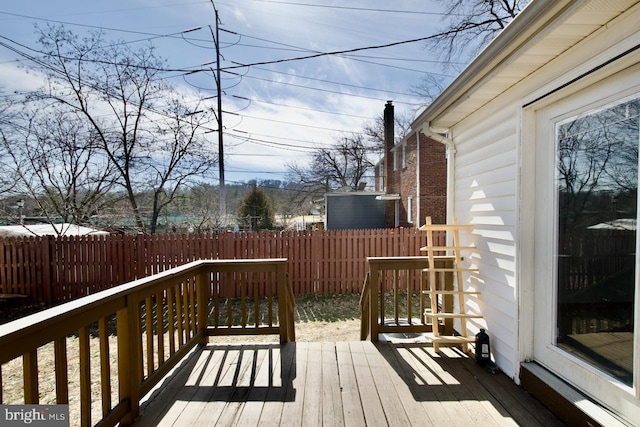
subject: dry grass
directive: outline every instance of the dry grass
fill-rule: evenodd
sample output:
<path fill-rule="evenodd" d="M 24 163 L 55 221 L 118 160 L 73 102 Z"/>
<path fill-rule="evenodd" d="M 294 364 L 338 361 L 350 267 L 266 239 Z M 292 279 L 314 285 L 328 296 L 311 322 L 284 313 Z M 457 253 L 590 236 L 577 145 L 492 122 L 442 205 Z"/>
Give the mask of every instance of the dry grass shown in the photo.
<path fill-rule="evenodd" d="M 296 298 L 295 313 L 295 325 L 296 341 L 303 342 L 342 341 L 354 341 L 360 339 L 360 308 L 359 303 L 360 295 L 309 295 Z M 79 413 L 79 345 L 77 336 L 69 336 L 67 340 L 67 352 L 69 380 L 69 404 L 71 425 L 78 425 Z M 18 358 L 2 366 L 1 374 L 2 390 L 2 404 L 23 404 L 23 395 L 22 359 Z M 40 403 L 45 404 L 55 403 L 55 385 L 53 344 L 48 344 L 38 349 Z M 92 335 L 90 342 L 91 347 L 92 393 L 92 418 L 94 422 L 101 418 L 100 361 L 99 358 L 98 339 Z M 112 403 L 117 403 L 117 345 L 115 336 L 110 336 L 110 346 L 112 393 Z M 279 337 L 272 335 L 259 336 L 211 337 L 210 342 L 277 342 Z M 392 297 L 388 296 L 387 311 L 392 305 Z M 403 308 L 407 298 L 401 298 Z M 168 346 L 168 338 L 163 341 Z"/>
<path fill-rule="evenodd" d="M 78 338 L 70 335 L 67 339 L 67 347 L 69 402 L 71 425 L 80 425 L 73 420 L 79 420 L 80 410 L 80 381 L 79 348 Z M 38 349 L 38 364 L 39 372 L 38 379 L 40 395 L 40 404 L 55 404 L 56 394 L 56 388 L 54 366 L 54 344 L 50 343 Z M 21 358 L 17 358 L 2 366 L 2 378 L 3 404 L 23 404 L 23 386 L 22 363 Z M 91 385 L 93 421 L 97 421 L 101 416 L 101 405 L 99 343 L 97 338 L 90 338 L 92 378 L 98 378 Z M 111 352 L 112 401 L 117 403 L 117 363 L 115 351 Z M 117 346 L 115 337 L 110 337 L 110 347 L 115 350 Z"/>

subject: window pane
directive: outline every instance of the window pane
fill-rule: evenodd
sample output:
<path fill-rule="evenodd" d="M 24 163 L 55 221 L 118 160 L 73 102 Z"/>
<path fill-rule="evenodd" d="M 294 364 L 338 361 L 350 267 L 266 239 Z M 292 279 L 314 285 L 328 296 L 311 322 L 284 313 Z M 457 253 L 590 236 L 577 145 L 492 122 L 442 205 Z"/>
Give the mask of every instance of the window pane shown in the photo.
<path fill-rule="evenodd" d="M 557 295 L 557 346 L 592 364 L 628 385 L 632 385 L 633 373 L 634 294 L 637 288 L 635 273 L 636 258 L 635 251 L 636 241 L 639 131 L 638 120 L 640 100 L 637 96 L 632 99 L 572 118 L 557 125 L 556 130 L 558 157 L 557 186 L 558 190 Z"/>

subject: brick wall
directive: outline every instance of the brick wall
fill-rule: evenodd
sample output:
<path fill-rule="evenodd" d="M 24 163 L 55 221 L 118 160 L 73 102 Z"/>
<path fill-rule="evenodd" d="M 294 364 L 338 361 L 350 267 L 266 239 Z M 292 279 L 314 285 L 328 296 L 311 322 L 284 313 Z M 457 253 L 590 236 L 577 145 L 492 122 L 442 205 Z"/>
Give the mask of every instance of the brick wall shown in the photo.
<path fill-rule="evenodd" d="M 393 167 L 393 153 L 388 153 L 389 157 L 386 166 L 387 175 L 386 186 L 388 194 L 400 193 L 400 201 L 388 201 L 386 209 L 386 225 L 392 228 L 395 224 L 395 205 L 399 204 L 400 227 L 418 227 L 424 223 L 426 215 L 431 217 L 434 224 L 446 223 L 446 196 L 447 164 L 445 155 L 446 151 L 445 145 L 432 140 L 421 133 L 419 138 L 420 146 L 418 150 L 417 143 L 417 132 L 405 139 L 406 147 L 406 168 L 402 163 L 402 150 L 400 146 L 395 147 L 398 162 L 395 171 Z M 408 197 L 412 197 L 412 223 L 408 219 Z M 418 161 L 420 170 L 419 196 L 417 192 L 417 171 Z M 418 152 L 420 156 L 418 160 Z"/>

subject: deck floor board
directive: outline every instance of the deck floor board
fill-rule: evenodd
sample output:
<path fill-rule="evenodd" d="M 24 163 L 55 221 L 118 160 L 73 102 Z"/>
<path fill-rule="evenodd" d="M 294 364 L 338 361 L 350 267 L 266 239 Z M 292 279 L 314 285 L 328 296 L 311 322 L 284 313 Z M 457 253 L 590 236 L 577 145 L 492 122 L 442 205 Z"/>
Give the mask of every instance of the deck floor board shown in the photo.
<path fill-rule="evenodd" d="M 562 426 L 560 422 L 532 397 L 502 374 L 492 375 L 476 365 L 473 360 L 459 350 L 444 348 L 438 353 L 422 344 L 357 342 L 291 343 L 282 346 L 276 343 L 210 344 L 199 348 L 143 402 L 136 426 L 189 426 L 193 425 L 244 426 L 346 426 L 465 425 Z"/>

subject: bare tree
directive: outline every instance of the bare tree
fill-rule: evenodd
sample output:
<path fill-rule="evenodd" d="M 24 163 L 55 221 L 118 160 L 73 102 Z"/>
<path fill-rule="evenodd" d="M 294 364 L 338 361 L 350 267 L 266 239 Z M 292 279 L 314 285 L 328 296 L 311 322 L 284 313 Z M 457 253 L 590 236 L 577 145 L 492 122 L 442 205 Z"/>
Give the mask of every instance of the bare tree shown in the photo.
<path fill-rule="evenodd" d="M 206 110 L 199 102 L 194 105 L 187 105 L 184 101 L 178 98 L 173 98 L 170 106 L 166 109 L 165 118 L 155 123 L 155 133 L 160 136 L 141 163 L 146 166 L 145 170 L 152 171 L 152 179 L 149 183 L 153 192 L 152 211 L 150 230 L 152 234 L 156 232 L 156 226 L 160 212 L 175 200 L 181 189 L 194 180 L 198 180 L 217 164 L 215 155 L 202 132 L 203 127 L 211 120 L 211 110 Z"/>
<path fill-rule="evenodd" d="M 367 142 L 363 134 L 352 134 L 341 137 L 331 148 L 320 148 L 313 153 L 310 165 L 304 168 L 298 164 L 288 164 L 289 174 L 291 180 L 299 182 L 304 192 L 312 197 L 324 192 L 334 189 L 345 191 L 356 191 L 366 184 L 366 174 L 373 168 L 373 164 L 369 158 L 372 148 Z"/>
<path fill-rule="evenodd" d="M 363 130 L 369 141 L 372 145 L 373 150 L 383 153 L 385 148 L 384 131 L 384 118 L 382 113 L 373 120 L 364 125 Z M 411 124 L 413 120 L 413 116 L 406 112 L 397 114 L 394 115 L 394 125 L 395 143 L 400 142 L 404 137 L 410 133 L 411 129 Z"/>
<path fill-rule="evenodd" d="M 13 108 L 13 103 L 7 97 L 0 100 L 0 195 L 9 195 L 13 193 L 17 184 L 17 180 L 15 175 L 11 166 L 11 161 L 5 148 L 9 146 L 14 127 L 15 114 Z"/>
<path fill-rule="evenodd" d="M 444 5 L 444 13 L 449 16 L 448 25 L 439 29 L 438 35 L 427 42 L 426 48 L 441 60 L 445 70 L 459 71 L 470 59 L 476 55 L 508 25 L 531 0 L 438 0 Z M 428 74 L 420 83 L 413 88 L 415 93 L 425 98 L 426 102 L 430 102 L 440 93 L 447 82 L 447 77 L 435 74 Z"/>
<path fill-rule="evenodd" d="M 595 222 L 607 220 L 625 212 L 632 211 L 635 218 L 638 171 L 638 144 L 640 104 L 636 99 L 579 117 L 558 126 L 558 170 L 559 210 L 562 214 L 560 220 L 561 230 L 582 229 Z"/>
<path fill-rule="evenodd" d="M 3 147 L 6 153 L 6 165 L 18 181 L 17 188 L 33 202 L 38 214 L 45 217 L 50 224 L 61 222 L 86 225 L 108 202 L 105 195 L 113 188 L 115 176 L 113 166 L 107 157 L 101 154 L 91 129 L 87 129 L 86 124 L 82 119 L 72 112 L 60 111 L 56 105 L 45 105 L 31 111 L 25 106 L 19 116 L 13 123 L 13 130 L 10 138 L 3 139 Z"/>
<path fill-rule="evenodd" d="M 445 13 L 452 17 L 449 25 L 440 31 L 440 35 L 430 41 L 430 47 L 435 47 L 437 52 L 448 62 L 457 57 L 467 58 L 475 55 L 485 46 L 517 16 L 530 0 L 439 0 L 445 7 Z"/>
<path fill-rule="evenodd" d="M 40 43 L 44 54 L 38 63 L 40 68 L 48 77 L 47 86 L 37 93 L 32 94 L 32 98 L 53 100 L 84 119 L 102 152 L 113 165 L 118 176 L 116 182 L 124 190 L 139 231 L 154 233 L 160 213 L 174 198 L 181 187 L 191 181 L 200 179 L 217 161 L 217 154 L 209 149 L 204 136 L 204 131 L 212 116 L 212 110 L 194 95 L 189 100 L 164 80 L 165 61 L 156 56 L 151 45 L 133 49 L 129 44 L 107 42 L 101 33 L 92 33 L 84 39 L 59 26 L 40 29 Z M 140 194 L 151 193 L 150 206 L 141 206 Z"/>

